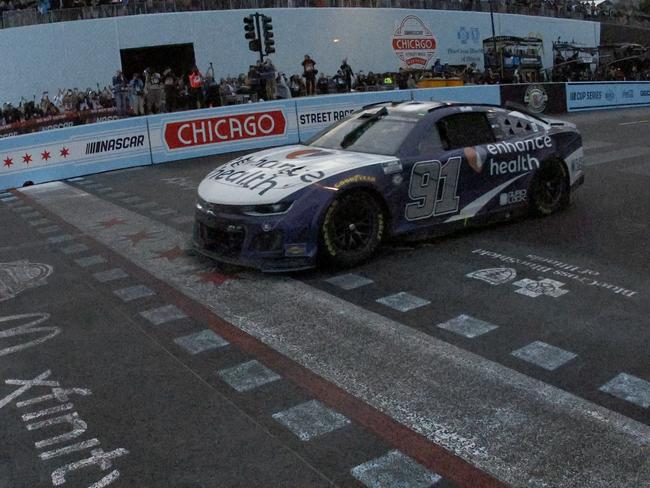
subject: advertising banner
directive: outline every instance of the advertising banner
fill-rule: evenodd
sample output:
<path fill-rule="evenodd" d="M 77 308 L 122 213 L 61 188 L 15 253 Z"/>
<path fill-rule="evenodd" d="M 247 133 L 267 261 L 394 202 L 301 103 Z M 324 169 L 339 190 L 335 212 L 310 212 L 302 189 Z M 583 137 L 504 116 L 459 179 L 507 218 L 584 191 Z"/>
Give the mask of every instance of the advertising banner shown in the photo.
<path fill-rule="evenodd" d="M 416 101 L 433 101 L 481 103 L 500 105 L 501 102 L 500 89 L 498 85 L 471 85 L 460 87 L 428 88 L 412 90 L 412 98 Z"/>
<path fill-rule="evenodd" d="M 150 149 L 146 118 L 143 117 L 41 132 L 13 137 L 0 140 L 0 190 L 19 187 L 29 182 L 40 183 L 135 166 L 151 164 Z"/>
<path fill-rule="evenodd" d="M 298 142 L 298 133 L 295 114 L 295 102 L 285 101 L 238 105 L 219 108 L 198 110 L 179 113 L 155 115 L 148 117 L 151 140 L 152 159 L 154 163 L 159 163 L 244 150 L 249 150 L 279 145 L 284 145 Z"/>
<path fill-rule="evenodd" d="M 568 111 L 575 111 L 591 109 L 601 109 L 621 107 L 644 106 L 650 105 L 650 82 L 627 82 L 598 82 L 576 83 L 566 83 L 566 93 L 567 107 Z"/>
<path fill-rule="evenodd" d="M 505 106 L 506 102 L 513 102 L 523 106 L 531 112 L 541 114 L 557 114 L 567 112 L 566 95 L 565 83 L 540 83 L 538 84 L 509 84 L 500 86 L 501 92 L 501 104 Z"/>
<path fill-rule="evenodd" d="M 297 117 L 300 141 L 305 142 L 317 133 L 334 124 L 341 119 L 369 104 L 387 102 L 411 100 L 411 90 L 392 90 L 378 92 L 356 93 L 298 98 L 294 99 L 296 106 Z"/>
<path fill-rule="evenodd" d="M 79 125 L 116 120 L 120 119 L 125 117 L 117 114 L 117 108 L 105 108 L 107 109 L 90 110 L 75 112 L 68 112 L 52 116 L 35 118 L 30 120 L 3 125 L 0 125 L 0 139 L 11 136 L 71 127 Z"/>

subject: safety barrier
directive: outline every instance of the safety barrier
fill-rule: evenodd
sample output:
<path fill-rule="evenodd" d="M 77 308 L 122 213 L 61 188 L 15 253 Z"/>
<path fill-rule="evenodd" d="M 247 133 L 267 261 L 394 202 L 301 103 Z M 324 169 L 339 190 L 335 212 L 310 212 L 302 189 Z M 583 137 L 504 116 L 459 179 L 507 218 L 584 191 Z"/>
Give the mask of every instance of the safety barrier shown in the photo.
<path fill-rule="evenodd" d="M 149 127 L 152 162 L 158 163 L 252 149 L 296 143 L 300 140 L 296 123 L 295 100 L 273 102 L 256 103 L 151 116 L 147 117 Z"/>
<path fill-rule="evenodd" d="M 253 149 L 303 142 L 333 123 L 366 105 L 383 101 L 432 100 L 501 104 L 511 100 L 527 105 L 533 111 L 550 113 L 554 107 L 566 105 L 569 111 L 599 108 L 615 108 L 650 104 L 650 82 L 627 82 L 623 83 L 567 83 L 563 93 L 562 87 L 542 84 L 507 87 L 495 85 L 439 88 L 331 95 L 156 115 L 60 129 L 0 139 L 0 190 L 125 168 Z"/>
<path fill-rule="evenodd" d="M 642 82 L 634 82 L 624 81 L 622 82 L 598 82 L 576 83 L 566 83 L 566 91 L 567 111 L 573 111 L 618 108 L 641 106 L 650 106 L 650 81 Z"/>
<path fill-rule="evenodd" d="M 69 178 L 82 175 L 143 165 L 151 163 L 150 143 L 148 134 L 146 118 L 133 118 L 79 126 L 5 138 L 0 140 L 0 190 L 19 187 L 29 183 L 38 183 Z"/>

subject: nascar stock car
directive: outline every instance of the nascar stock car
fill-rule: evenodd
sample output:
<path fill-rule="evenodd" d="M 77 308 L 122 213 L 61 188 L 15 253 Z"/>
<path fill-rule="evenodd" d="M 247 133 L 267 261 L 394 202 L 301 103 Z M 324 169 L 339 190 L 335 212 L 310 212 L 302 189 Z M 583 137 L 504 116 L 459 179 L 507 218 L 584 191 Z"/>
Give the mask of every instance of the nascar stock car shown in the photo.
<path fill-rule="evenodd" d="M 237 158 L 213 170 L 199 185 L 193 236 L 194 248 L 200 253 L 221 261 L 269 271 L 297 270 L 313 267 L 323 260 L 342 266 L 353 266 L 369 258 L 386 238 L 396 236 L 423 237 L 476 223 L 511 218 L 526 212 L 548 215 L 568 205 L 571 190 L 584 182 L 582 138 L 574 124 L 540 118 L 524 111 L 488 105 L 428 102 L 378 103 L 365 107 L 322 132 L 305 145 L 295 145 L 265 150 Z"/>

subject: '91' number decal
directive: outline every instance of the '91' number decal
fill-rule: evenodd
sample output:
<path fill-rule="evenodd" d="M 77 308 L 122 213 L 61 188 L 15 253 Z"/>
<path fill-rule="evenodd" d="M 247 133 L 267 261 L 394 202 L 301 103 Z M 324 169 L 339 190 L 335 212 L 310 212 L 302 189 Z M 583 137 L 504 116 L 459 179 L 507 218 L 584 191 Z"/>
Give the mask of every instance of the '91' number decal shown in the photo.
<path fill-rule="evenodd" d="M 458 184 L 462 157 L 452 157 L 443 165 L 438 160 L 418 162 L 414 164 L 409 185 L 409 198 L 414 201 L 407 204 L 405 210 L 405 216 L 407 220 L 417 220 L 457 212 L 459 207 Z"/>

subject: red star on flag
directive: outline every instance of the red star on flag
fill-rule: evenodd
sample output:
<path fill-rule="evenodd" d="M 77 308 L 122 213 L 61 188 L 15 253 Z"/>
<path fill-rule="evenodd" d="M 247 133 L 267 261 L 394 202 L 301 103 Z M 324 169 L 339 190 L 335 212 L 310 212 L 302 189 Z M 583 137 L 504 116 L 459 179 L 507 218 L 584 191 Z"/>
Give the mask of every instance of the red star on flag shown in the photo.
<path fill-rule="evenodd" d="M 67 158 L 70 153 L 69 149 L 65 147 L 63 147 L 60 151 L 60 156 L 64 157 L 62 158 Z"/>
<path fill-rule="evenodd" d="M 22 159 L 25 164 L 30 164 L 28 163 L 32 162 L 32 156 L 26 153 L 22 158 Z"/>
<path fill-rule="evenodd" d="M 101 225 L 105 228 L 110 228 L 116 225 L 123 224 L 126 222 L 122 220 L 117 218 L 113 218 L 107 221 L 99 222 L 100 226 Z"/>
<path fill-rule="evenodd" d="M 143 230 L 138 232 L 135 234 L 127 235 L 123 236 L 127 239 L 130 240 L 133 246 L 137 245 L 137 244 L 143 240 L 150 239 L 152 236 Z"/>
<path fill-rule="evenodd" d="M 156 254 L 158 255 L 157 258 L 165 258 L 170 261 L 172 261 L 179 257 L 186 255 L 186 251 L 178 246 L 172 248 L 165 251 L 158 251 Z"/>
<path fill-rule="evenodd" d="M 214 285 L 218 286 L 229 280 L 235 279 L 238 277 L 235 275 L 227 275 L 220 273 L 215 270 L 212 270 L 207 272 L 198 274 L 199 282 L 209 283 L 213 283 Z"/>
<path fill-rule="evenodd" d="M 50 159 L 51 158 L 51 154 L 46 149 L 45 151 L 41 153 L 41 158 L 46 161 Z"/>
<path fill-rule="evenodd" d="M 11 167 L 13 164 L 13 159 L 8 157 L 7 157 L 3 160 L 5 168 L 6 167 Z"/>

